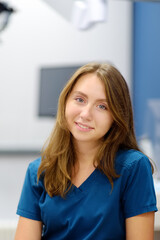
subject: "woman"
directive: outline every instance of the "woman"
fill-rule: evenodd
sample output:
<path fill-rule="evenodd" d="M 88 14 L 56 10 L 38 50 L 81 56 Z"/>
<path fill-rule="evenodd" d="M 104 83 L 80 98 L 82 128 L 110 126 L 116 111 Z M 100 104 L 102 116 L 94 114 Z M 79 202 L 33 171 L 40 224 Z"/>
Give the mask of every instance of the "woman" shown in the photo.
<path fill-rule="evenodd" d="M 131 103 L 127 85 L 123 77 L 116 68 L 108 64 L 91 63 L 84 66 L 77 70 L 68 82 L 60 95 L 58 109 L 56 124 L 45 149 L 43 150 L 42 157 L 31 163 L 28 168 L 17 212 L 20 216 L 19 222 L 17 228 L 15 240 L 63 239 L 72 240 L 121 240 L 125 239 L 130 240 L 153 240 L 154 224 L 154 212 L 157 211 L 152 175 L 153 168 L 148 158 L 139 150 L 134 133 L 133 118 Z"/>

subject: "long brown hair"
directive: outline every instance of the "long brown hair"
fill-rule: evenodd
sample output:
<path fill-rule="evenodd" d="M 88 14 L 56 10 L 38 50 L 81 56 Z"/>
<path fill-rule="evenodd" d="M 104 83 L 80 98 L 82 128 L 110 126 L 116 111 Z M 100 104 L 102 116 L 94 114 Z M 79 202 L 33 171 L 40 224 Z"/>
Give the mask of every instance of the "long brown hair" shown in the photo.
<path fill-rule="evenodd" d="M 45 188 L 50 196 L 57 195 L 64 197 L 71 187 L 71 173 L 76 161 L 76 155 L 72 141 L 72 137 L 67 127 L 65 116 L 65 108 L 68 97 L 79 78 L 83 75 L 90 73 L 94 73 L 103 82 L 105 86 L 107 102 L 114 121 L 110 130 L 103 138 L 100 146 L 95 158 L 97 166 L 96 167 L 102 171 L 108 178 L 113 187 L 113 179 L 119 177 L 115 171 L 114 164 L 115 155 L 119 149 L 134 149 L 139 150 L 134 132 L 133 115 L 130 96 L 127 84 L 120 72 L 113 66 L 109 64 L 90 63 L 83 66 L 75 72 L 75 73 L 67 83 L 60 95 L 59 99 L 57 116 L 55 126 L 48 140 L 48 144 L 42 151 L 42 160 L 38 172 L 38 180 L 43 174 Z"/>

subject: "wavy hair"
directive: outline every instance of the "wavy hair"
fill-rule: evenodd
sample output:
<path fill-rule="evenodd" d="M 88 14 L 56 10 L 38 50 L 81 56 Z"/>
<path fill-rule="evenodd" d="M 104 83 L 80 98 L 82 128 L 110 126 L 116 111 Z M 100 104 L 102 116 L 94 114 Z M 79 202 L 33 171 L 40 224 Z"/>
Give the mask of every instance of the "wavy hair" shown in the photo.
<path fill-rule="evenodd" d="M 95 157 L 94 165 L 96 161 L 96 168 L 100 169 L 108 178 L 113 188 L 113 180 L 119 177 L 115 170 L 115 155 L 119 149 L 134 149 L 140 151 L 135 137 L 134 128 L 132 106 L 128 87 L 121 73 L 113 66 L 109 64 L 90 63 L 83 66 L 76 71 L 67 83 L 60 95 L 58 104 L 58 108 L 55 126 L 48 140 L 47 144 L 42 151 L 42 160 L 38 170 L 38 181 L 43 174 L 45 189 L 50 196 L 57 195 L 64 197 L 71 187 L 72 186 L 71 179 L 71 174 L 76 162 L 76 154 L 72 140 L 72 136 L 68 129 L 65 117 L 65 108 L 68 97 L 79 78 L 84 75 L 90 73 L 94 73 L 104 83 L 106 94 L 107 102 L 114 121 L 110 130 L 103 138 L 100 145 L 97 153 Z"/>

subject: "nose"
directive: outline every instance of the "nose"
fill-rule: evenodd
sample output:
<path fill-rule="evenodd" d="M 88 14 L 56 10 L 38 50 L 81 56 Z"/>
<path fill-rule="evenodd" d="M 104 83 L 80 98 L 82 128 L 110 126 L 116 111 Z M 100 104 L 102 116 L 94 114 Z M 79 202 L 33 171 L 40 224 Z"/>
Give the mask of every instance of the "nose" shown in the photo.
<path fill-rule="evenodd" d="M 80 113 L 80 117 L 85 120 L 89 120 L 88 121 L 92 119 L 92 105 L 91 107 L 88 103 L 88 105 L 84 106 L 81 111 Z"/>

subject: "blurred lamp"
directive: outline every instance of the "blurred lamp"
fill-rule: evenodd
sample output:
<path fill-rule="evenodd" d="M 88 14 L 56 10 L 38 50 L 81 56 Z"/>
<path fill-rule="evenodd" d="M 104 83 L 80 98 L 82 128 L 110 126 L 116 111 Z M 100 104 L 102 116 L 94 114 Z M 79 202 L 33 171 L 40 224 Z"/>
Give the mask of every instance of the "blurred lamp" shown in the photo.
<path fill-rule="evenodd" d="M 0 2 L 0 32 L 4 30 L 8 24 L 9 23 L 10 15 L 14 12 L 16 11 L 14 9 L 9 7 L 6 3 L 2 2 Z"/>
<path fill-rule="evenodd" d="M 72 11 L 72 22 L 75 27 L 81 30 L 83 30 L 87 29 L 96 23 L 101 22 L 105 22 L 107 17 L 107 1 L 105 0 L 75 0 L 74 3 Z"/>

